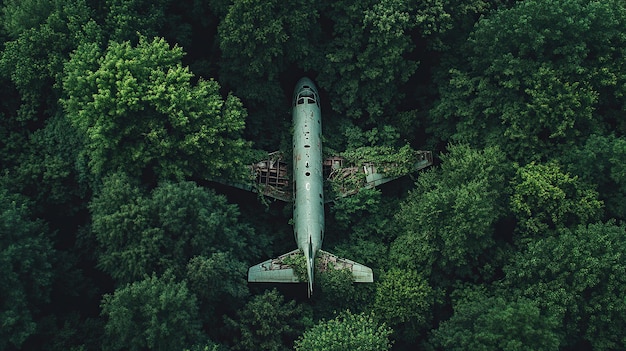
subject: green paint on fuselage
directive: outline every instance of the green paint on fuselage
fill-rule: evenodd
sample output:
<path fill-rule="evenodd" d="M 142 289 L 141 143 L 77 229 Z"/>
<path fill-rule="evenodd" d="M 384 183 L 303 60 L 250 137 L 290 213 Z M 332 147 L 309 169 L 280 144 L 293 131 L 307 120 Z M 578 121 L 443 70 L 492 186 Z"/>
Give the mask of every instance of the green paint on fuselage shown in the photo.
<path fill-rule="evenodd" d="M 318 93 L 312 81 L 307 78 L 302 78 L 296 85 L 293 104 L 293 191 L 293 212 L 294 234 L 298 247 L 306 257 L 309 288 L 309 293 L 312 292 L 314 260 L 322 244 L 324 233 L 324 213 L 323 174 L 321 135 L 321 116 Z"/>

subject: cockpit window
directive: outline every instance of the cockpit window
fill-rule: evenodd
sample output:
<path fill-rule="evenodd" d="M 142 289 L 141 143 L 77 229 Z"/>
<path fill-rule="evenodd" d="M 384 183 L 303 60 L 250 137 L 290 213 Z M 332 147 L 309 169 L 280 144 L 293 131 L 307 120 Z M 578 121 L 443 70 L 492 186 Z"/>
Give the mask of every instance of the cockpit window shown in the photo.
<path fill-rule="evenodd" d="M 303 88 L 297 96 L 295 100 L 295 104 L 299 105 L 307 103 L 308 104 L 316 104 L 319 106 L 317 94 L 311 89 L 307 86 L 303 86 Z"/>

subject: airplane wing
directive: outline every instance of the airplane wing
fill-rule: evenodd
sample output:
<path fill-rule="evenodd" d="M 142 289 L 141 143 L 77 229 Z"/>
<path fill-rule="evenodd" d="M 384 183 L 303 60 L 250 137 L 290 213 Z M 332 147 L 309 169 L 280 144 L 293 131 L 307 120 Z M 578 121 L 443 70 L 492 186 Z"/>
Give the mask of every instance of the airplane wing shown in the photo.
<path fill-rule="evenodd" d="M 289 179 L 288 165 L 284 160 L 282 152 L 276 151 L 277 152 L 268 153 L 267 157 L 249 166 L 250 172 L 250 181 L 247 183 L 240 183 L 226 182 L 218 180 L 217 182 L 245 190 L 259 193 L 263 195 L 287 202 L 293 201 L 292 192 L 292 188 Z"/>
<path fill-rule="evenodd" d="M 324 160 L 325 174 L 325 178 L 337 195 L 343 197 L 355 194 L 361 189 L 375 187 L 408 174 L 425 168 L 433 164 L 432 151 L 414 151 L 412 157 L 401 164 L 394 162 L 383 162 L 372 160 L 363 159 L 358 161 L 349 161 L 346 157 L 336 156 L 330 157 Z"/>

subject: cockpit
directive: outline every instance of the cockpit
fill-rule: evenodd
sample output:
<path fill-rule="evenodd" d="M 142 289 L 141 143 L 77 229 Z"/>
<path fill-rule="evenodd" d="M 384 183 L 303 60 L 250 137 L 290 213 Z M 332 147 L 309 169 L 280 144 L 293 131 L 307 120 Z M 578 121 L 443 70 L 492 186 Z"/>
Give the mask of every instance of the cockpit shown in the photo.
<path fill-rule="evenodd" d="M 304 85 L 300 90 L 295 100 L 295 105 L 310 104 L 317 104 L 319 107 L 319 100 L 314 90 L 310 87 L 306 85 Z"/>

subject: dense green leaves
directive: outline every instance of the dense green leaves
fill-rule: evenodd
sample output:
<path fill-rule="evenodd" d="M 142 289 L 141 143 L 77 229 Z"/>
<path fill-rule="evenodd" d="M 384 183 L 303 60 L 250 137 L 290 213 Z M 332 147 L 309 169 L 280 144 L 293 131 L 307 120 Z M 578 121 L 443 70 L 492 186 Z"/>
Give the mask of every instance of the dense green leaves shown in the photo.
<path fill-rule="evenodd" d="M 392 269 L 384 274 L 377 285 L 376 297 L 374 307 L 375 310 L 387 324 L 393 326 L 397 324 L 409 322 L 417 326 L 423 326 L 427 325 L 430 319 L 430 310 L 434 301 L 434 293 L 428 282 L 414 271 L 396 269 Z"/>
<path fill-rule="evenodd" d="M 97 30 L 93 22 L 89 23 L 92 12 L 83 0 L 62 1 L 58 0 L 47 0 L 41 1 L 30 0 L 26 1 L 5 1 L 2 16 L 4 29 L 10 36 L 12 40 L 6 42 L 0 56 L 0 75 L 10 78 L 19 94 L 22 103 L 17 113 L 18 120 L 31 122 L 44 119 L 57 109 L 57 100 L 60 96 L 60 83 L 63 72 L 63 65 L 66 61 L 70 51 L 77 47 L 81 40 L 92 35 Z"/>
<path fill-rule="evenodd" d="M 142 37 L 135 48 L 129 43 L 111 43 L 103 54 L 95 44 L 81 46 L 66 66 L 66 76 L 63 86 L 67 96 L 63 101 L 69 119 L 86 137 L 86 152 L 91 170 L 97 177 L 121 169 L 133 176 L 154 176 L 158 179 L 181 179 L 185 176 L 216 177 L 231 177 L 235 179 L 242 176 L 242 157 L 247 143 L 240 138 L 246 113 L 238 99 L 231 95 L 223 100 L 219 93 L 219 85 L 213 80 L 201 80 L 192 85 L 193 74 L 181 65 L 182 49 L 178 47 L 171 48 L 163 39 L 148 40 Z"/>
<path fill-rule="evenodd" d="M 568 174 L 562 173 L 558 164 L 552 163 L 543 165 L 531 163 L 518 169 L 516 177 L 513 181 L 513 193 L 511 197 L 511 209 L 518 219 L 519 230 L 523 236 L 529 236 L 544 235 L 550 230 L 560 229 L 594 221 L 598 219 L 602 208 L 602 202 L 597 200 L 597 193 L 587 187 L 585 183 L 580 182 L 577 177 L 572 177 Z"/>
<path fill-rule="evenodd" d="M 189 182 L 175 183 L 166 183 L 156 188 L 149 194 L 145 194 L 123 174 L 114 174 L 106 179 L 100 194 L 96 196 L 90 207 L 93 219 L 92 230 L 98 245 L 98 256 L 99 266 L 119 282 L 130 282 L 153 272 L 161 273 L 169 269 L 180 275 L 192 257 L 202 255 L 207 257 L 216 252 L 232 252 L 239 258 L 244 257 L 244 252 L 254 252 L 255 245 L 246 248 L 247 241 L 253 234 L 252 230 L 244 224 L 238 222 L 238 209 L 233 205 L 226 204 L 225 199 L 208 190 Z"/>
<path fill-rule="evenodd" d="M 525 298 L 516 298 L 508 299 L 502 296 L 491 296 L 483 290 L 466 288 L 459 295 L 453 303 L 454 313 L 450 319 L 444 322 L 434 331 L 432 339 L 435 345 L 447 350 L 497 350 L 518 351 L 531 349 L 536 350 L 557 350 L 561 339 L 557 329 L 561 321 L 549 312 L 544 311 L 538 302 Z"/>
<path fill-rule="evenodd" d="M 626 7 L 621 0 L 425 0 L 341 0 L 332 2 L 225 0 L 68 0 L 5 0 L 0 3 L 0 294 L 0 350 L 140 350 L 149 349 L 228 350 L 342 349 L 614 350 L 626 348 L 625 270 L 626 162 L 625 84 Z M 241 181 L 252 156 L 249 144 L 270 152 L 281 148 L 289 160 L 291 132 L 289 124 L 293 84 L 305 74 L 314 80 L 319 90 L 323 119 L 323 153 L 327 156 L 345 155 L 356 166 L 365 161 L 392 162 L 399 176 L 415 149 L 433 150 L 435 168 L 327 204 L 324 249 L 373 268 L 374 284 L 355 284 L 346 270 L 319 271 L 311 299 L 301 284 L 280 284 L 280 292 L 246 282 L 247 267 L 295 247 L 288 227 L 291 206 L 266 201 L 266 208 L 252 195 L 218 185 L 211 180 Z"/>
<path fill-rule="evenodd" d="M 460 276 L 468 278 L 474 275 L 476 270 L 483 264 L 483 256 L 494 244 L 494 224 L 503 213 L 504 177 L 507 169 L 500 166 L 505 157 L 499 149 L 490 148 L 480 152 L 465 146 L 452 146 L 440 170 L 430 171 L 420 176 L 413 191 L 403 203 L 397 219 L 401 229 L 401 234 L 392 245 L 391 257 L 399 263 L 401 267 L 431 273 Z"/>
<path fill-rule="evenodd" d="M 623 348 L 626 342 L 621 331 L 625 326 L 624 314 L 626 307 L 623 297 L 626 293 L 625 275 L 626 263 L 623 253 L 626 247 L 625 228 L 610 222 L 587 225 L 559 231 L 558 235 L 547 237 L 530 242 L 518 253 L 513 256 L 510 264 L 505 267 L 507 286 L 519 287 L 523 295 L 533 299 L 551 313 L 563 319 L 564 323 L 560 332 L 567 337 L 567 344 L 575 344 L 584 339 L 593 345 L 594 349 L 605 350 Z"/>
<path fill-rule="evenodd" d="M 36 315 L 43 303 L 48 301 L 52 282 L 54 277 L 52 268 L 55 258 L 55 254 L 46 225 L 40 221 L 35 221 L 30 219 L 25 201 L 22 197 L 11 194 L 4 188 L 0 188 L 0 268 L 2 275 L 0 282 L 0 319 L 1 323 L 0 334 L 0 349 L 20 348 L 24 341 L 37 330 Z"/>
<path fill-rule="evenodd" d="M 414 48 L 408 32 L 415 27 L 415 15 L 405 2 L 393 0 L 387 1 L 357 1 L 336 1 L 323 8 L 324 15 L 332 22 L 332 40 L 328 41 L 316 55 L 312 55 L 307 62 L 307 68 L 313 68 L 320 72 L 316 78 L 320 86 L 330 92 L 330 100 L 334 111 L 356 118 L 363 116 L 381 117 L 398 103 L 401 94 L 398 88 L 401 83 L 406 82 L 415 71 L 418 62 L 404 58 Z"/>
<path fill-rule="evenodd" d="M 117 289 L 114 293 L 105 295 L 102 304 L 102 315 L 108 319 L 105 328 L 107 338 L 104 345 L 106 349 L 115 350 L 125 349 L 132 350 L 166 350 L 181 349 L 186 346 L 190 346 L 200 333 L 200 326 L 195 296 L 190 293 L 185 283 L 176 282 L 170 272 L 160 277 L 154 275 Z"/>
<path fill-rule="evenodd" d="M 352 314 L 348 310 L 335 318 L 327 321 L 321 321 L 313 327 L 305 332 L 301 338 L 296 341 L 295 350 L 327 350 L 331 351 L 338 350 L 375 350 L 379 351 L 390 350 L 391 344 L 388 338 L 391 333 L 390 329 L 384 325 L 378 324 L 371 315 L 363 314 Z"/>
<path fill-rule="evenodd" d="M 295 301 L 286 302 L 284 297 L 274 289 L 256 296 L 242 309 L 237 314 L 237 320 L 227 319 L 227 324 L 236 331 L 233 349 L 238 350 L 250 350 L 254 349 L 267 350 L 289 350 L 288 346 L 303 329 L 311 323 L 310 318 L 301 305 L 297 305 Z"/>
<path fill-rule="evenodd" d="M 435 119 L 444 123 L 437 125 L 437 134 L 450 130 L 452 138 L 478 145 L 502 145 L 508 154 L 521 161 L 541 159 L 556 150 L 563 150 L 575 144 L 589 132 L 622 123 L 613 118 L 623 110 L 623 67 L 615 57 L 623 56 L 624 30 L 626 23 L 626 8 L 621 1 L 590 2 L 585 0 L 534 0 L 519 2 L 511 9 L 504 9 L 479 21 L 465 46 L 465 59 L 451 67 L 445 77 L 449 84 L 442 84 L 440 101 L 434 110 Z M 604 120 L 610 125 L 601 125 Z"/>

